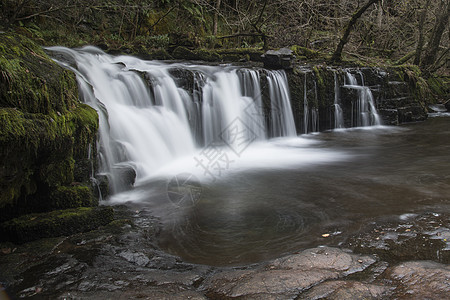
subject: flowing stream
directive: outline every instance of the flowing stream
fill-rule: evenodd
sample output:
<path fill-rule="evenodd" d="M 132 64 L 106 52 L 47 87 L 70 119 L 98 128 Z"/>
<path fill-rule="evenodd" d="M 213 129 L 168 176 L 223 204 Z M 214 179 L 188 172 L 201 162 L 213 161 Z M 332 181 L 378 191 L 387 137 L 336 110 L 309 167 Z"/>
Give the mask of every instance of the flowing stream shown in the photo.
<path fill-rule="evenodd" d="M 227 66 L 211 66 L 143 61 L 129 56 L 110 56 L 93 47 L 76 50 L 53 46 L 52 50 L 58 62 L 76 73 L 83 100 L 100 112 L 100 138 L 101 172 L 108 175 L 113 193 L 104 203 L 109 204 L 125 203 L 160 219 L 162 228 L 157 243 L 161 248 L 190 262 L 214 265 L 237 265 L 261 261 L 305 248 L 325 244 L 338 245 L 365 224 L 379 218 L 399 217 L 426 211 L 448 211 L 448 191 L 450 187 L 450 133 L 447 118 L 433 118 L 425 123 L 398 127 L 370 126 L 381 125 L 369 87 L 357 83 L 356 76 L 348 73 L 345 87 L 359 91 L 352 123 L 359 128 L 297 136 L 285 72 Z M 136 183 L 128 190 L 123 183 L 123 170 L 131 168 L 136 171 Z M 335 98 L 336 128 L 344 127 L 338 98 Z"/>

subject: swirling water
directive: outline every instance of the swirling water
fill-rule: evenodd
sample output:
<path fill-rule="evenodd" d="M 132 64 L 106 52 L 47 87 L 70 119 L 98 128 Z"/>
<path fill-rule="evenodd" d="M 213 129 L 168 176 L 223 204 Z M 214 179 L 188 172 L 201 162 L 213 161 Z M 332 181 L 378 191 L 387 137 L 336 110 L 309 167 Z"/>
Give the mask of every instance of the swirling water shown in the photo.
<path fill-rule="evenodd" d="M 62 55 L 71 56 L 66 65 L 77 73 L 84 99 L 99 112 L 101 120 L 102 171 L 111 175 L 114 194 L 105 200 L 105 204 L 125 203 L 134 209 L 144 210 L 159 218 L 162 226 L 157 242 L 161 248 L 190 262 L 214 265 L 235 265 L 261 261 L 305 248 L 324 244 L 338 245 L 364 225 L 380 217 L 392 217 L 425 211 L 448 211 L 450 180 L 450 143 L 449 118 L 433 118 L 424 123 L 395 127 L 379 126 L 335 131 L 312 135 L 296 136 L 289 100 L 289 90 L 282 72 L 244 69 L 227 66 L 218 67 L 148 62 L 129 57 L 111 57 L 92 47 L 80 51 L 63 48 L 52 48 Z M 379 124 L 379 119 L 367 89 L 350 77 L 347 87 L 359 90 L 361 99 L 354 123 L 358 126 Z M 130 190 L 124 190 L 116 180 L 121 166 L 135 168 L 137 175 L 136 185 Z M 171 73 L 181 69 L 191 73 L 193 90 L 184 89 Z M 267 75 L 269 103 L 265 103 L 261 94 L 260 76 Z"/>

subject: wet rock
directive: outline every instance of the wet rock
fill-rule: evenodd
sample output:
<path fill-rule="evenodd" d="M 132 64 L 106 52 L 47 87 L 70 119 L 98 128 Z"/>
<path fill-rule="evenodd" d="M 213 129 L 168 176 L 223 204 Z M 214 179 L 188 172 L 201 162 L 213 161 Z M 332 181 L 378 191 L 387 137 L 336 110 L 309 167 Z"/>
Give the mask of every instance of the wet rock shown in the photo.
<path fill-rule="evenodd" d="M 448 214 L 427 213 L 423 215 L 402 215 L 398 221 L 393 221 L 386 223 L 369 225 L 364 229 L 362 233 L 349 239 L 346 246 L 359 253 L 374 254 L 378 255 L 382 261 L 383 260 L 393 263 L 397 263 L 401 261 L 416 260 L 435 260 L 444 263 L 450 263 L 450 219 Z"/>
<path fill-rule="evenodd" d="M 392 294 L 393 287 L 371 284 L 358 282 L 356 281 L 344 281 L 338 280 L 336 281 L 331 281 L 322 283 L 319 285 L 314 287 L 307 292 L 300 295 L 299 299 L 310 299 L 308 300 L 317 299 L 349 299 L 384 299 Z"/>
<path fill-rule="evenodd" d="M 150 260 L 144 253 L 137 252 L 137 253 L 128 250 L 120 253 L 117 255 L 123 258 L 129 262 L 133 263 L 139 266 L 144 266 L 148 264 Z"/>
<path fill-rule="evenodd" d="M 417 105 L 415 106 L 404 107 L 398 108 L 398 117 L 399 123 L 413 122 L 420 121 L 424 121 L 427 117 L 427 115 L 424 108 L 420 106 Z"/>
<path fill-rule="evenodd" d="M 186 272 L 171 270 L 149 270 L 145 273 L 132 278 L 132 282 L 143 282 L 155 284 L 159 286 L 161 285 L 170 284 L 186 286 L 197 286 L 203 279 L 202 275 L 196 272 Z"/>
<path fill-rule="evenodd" d="M 275 260 L 259 269 L 249 270 L 238 270 L 222 272 L 217 274 L 206 280 L 204 287 L 207 291 L 207 296 L 213 298 L 230 297 L 246 297 L 288 299 L 293 297 L 301 292 L 329 279 L 336 279 L 363 270 L 375 262 L 375 259 L 369 256 L 361 256 L 345 252 L 342 250 L 334 248 L 323 247 L 306 250 L 298 254 L 288 256 Z"/>
<path fill-rule="evenodd" d="M 450 266 L 430 261 L 415 261 L 403 263 L 389 270 L 388 269 L 389 277 L 400 285 L 396 292 L 395 296 L 404 298 L 415 299 L 447 299 L 450 292 Z"/>
<path fill-rule="evenodd" d="M 398 113 L 397 109 L 382 109 L 378 110 L 378 112 L 381 117 L 383 121 L 383 124 L 388 125 L 398 125 L 399 123 L 398 117 Z"/>
<path fill-rule="evenodd" d="M 136 172 L 132 167 L 128 166 L 122 166 L 114 169 L 114 173 L 117 175 L 120 180 L 119 184 L 121 188 L 126 190 L 130 188 L 134 185 L 136 177 Z"/>
<path fill-rule="evenodd" d="M 150 286 L 140 286 L 142 287 L 120 291 L 98 291 L 85 293 L 75 292 L 65 293 L 58 297 L 58 299 L 82 299 L 103 300 L 107 300 L 115 298 L 122 299 L 147 299 L 170 300 L 183 300 L 187 299 L 194 300 L 207 300 L 205 296 L 198 292 L 190 290 L 185 290 L 176 286 L 160 286 L 156 287 Z"/>
<path fill-rule="evenodd" d="M 285 298 L 289 298 L 299 293 L 299 292 L 325 280 L 338 277 L 338 273 L 327 270 L 270 270 L 261 272 L 253 271 L 244 275 L 240 272 L 215 275 L 208 283 L 208 297 L 246 297 L 250 296 L 255 297 L 266 297 L 269 295 L 283 296 Z"/>
<path fill-rule="evenodd" d="M 446 102 L 445 101 L 444 105 L 448 112 L 450 112 L 450 100 Z"/>
<path fill-rule="evenodd" d="M 103 199 L 107 197 L 109 194 L 109 180 L 107 176 L 102 174 L 97 174 L 93 180 L 94 187 L 93 192 L 94 192 L 94 196 L 99 199 Z"/>
<path fill-rule="evenodd" d="M 336 271 L 340 273 L 340 275 L 347 275 L 360 272 L 377 261 L 371 256 L 361 256 L 347 252 L 337 248 L 323 247 L 318 248 L 308 249 L 298 254 L 277 259 L 270 264 L 268 268 L 275 269 L 295 269 L 299 270 L 312 269 L 322 269 Z"/>
<path fill-rule="evenodd" d="M 287 48 L 282 48 L 279 50 L 270 50 L 265 53 L 262 58 L 264 65 L 265 68 L 274 69 L 291 69 L 292 67 L 292 62 L 294 57 L 293 55 L 293 51 Z"/>

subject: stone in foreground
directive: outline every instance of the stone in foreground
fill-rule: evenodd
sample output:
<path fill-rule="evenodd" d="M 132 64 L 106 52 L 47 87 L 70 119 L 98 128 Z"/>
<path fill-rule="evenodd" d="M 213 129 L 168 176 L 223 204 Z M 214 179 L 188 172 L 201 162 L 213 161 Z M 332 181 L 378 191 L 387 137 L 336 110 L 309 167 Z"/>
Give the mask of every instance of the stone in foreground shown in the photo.
<path fill-rule="evenodd" d="M 353 273 L 359 272 L 364 270 L 375 262 L 374 258 L 370 256 L 363 256 L 350 253 L 334 248 L 325 247 L 306 250 L 300 253 L 277 259 L 266 265 L 258 269 L 250 270 L 235 270 L 222 272 L 215 275 L 210 278 L 204 283 L 204 287 L 207 291 L 206 296 L 213 298 L 231 298 L 235 297 L 252 298 L 266 298 L 289 299 L 310 288 L 326 280 L 340 278 Z"/>

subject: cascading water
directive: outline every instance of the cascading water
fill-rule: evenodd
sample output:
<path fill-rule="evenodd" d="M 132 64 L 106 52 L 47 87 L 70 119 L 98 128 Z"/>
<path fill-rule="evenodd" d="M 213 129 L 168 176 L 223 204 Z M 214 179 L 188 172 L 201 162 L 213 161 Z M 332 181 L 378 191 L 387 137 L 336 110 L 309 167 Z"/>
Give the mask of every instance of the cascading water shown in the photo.
<path fill-rule="evenodd" d="M 137 180 L 148 178 L 159 169 L 181 157 L 194 154 L 201 147 L 226 145 L 235 149 L 244 143 L 250 143 L 255 140 L 263 140 L 270 137 L 297 136 L 290 103 L 287 79 L 284 71 L 264 71 L 267 77 L 271 110 L 271 124 L 266 124 L 260 83 L 262 71 L 229 67 L 198 66 L 144 61 L 128 56 L 113 57 L 94 47 L 86 47 L 80 50 L 74 50 L 61 47 L 53 47 L 48 49 L 56 54 L 58 62 L 76 73 L 82 99 L 98 111 L 100 119 L 100 151 L 101 171 L 108 175 L 114 193 L 125 189 L 122 178 L 124 169 L 134 168 Z M 182 70 L 192 75 L 191 89 L 177 86 L 176 78 L 170 73 L 175 70 Z"/>
<path fill-rule="evenodd" d="M 271 101 L 272 131 L 272 136 L 276 137 L 285 136 L 296 136 L 296 131 L 295 124 L 290 101 L 289 90 L 286 75 L 284 71 L 270 71 L 267 76 Z"/>
<path fill-rule="evenodd" d="M 338 80 L 337 75 L 338 74 L 334 73 L 334 80 L 335 86 L 334 84 L 335 89 L 334 108 L 334 129 L 340 129 L 345 127 L 344 122 L 344 121 L 343 111 L 340 104 L 340 88 Z"/>
<path fill-rule="evenodd" d="M 308 133 L 309 115 L 309 111 L 307 95 L 307 77 L 305 73 L 304 86 L 304 106 L 303 104 L 304 118 L 303 120 L 304 124 L 304 133 L 306 134 Z"/>
<path fill-rule="evenodd" d="M 352 103 L 352 125 L 358 127 L 381 125 L 381 121 L 376 109 L 372 93 L 369 87 L 364 86 L 364 79 L 362 73 L 359 73 L 361 77 L 361 85 L 359 85 L 357 80 L 355 76 L 351 73 L 347 71 L 346 74 L 346 83 L 343 87 L 356 90 L 358 93 L 358 98 L 356 103 Z"/>

